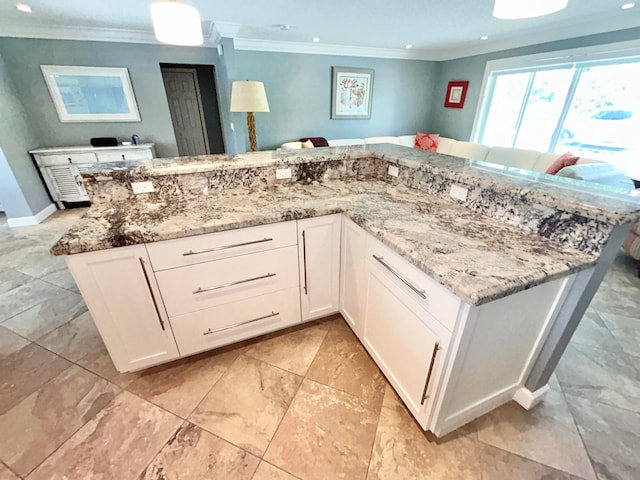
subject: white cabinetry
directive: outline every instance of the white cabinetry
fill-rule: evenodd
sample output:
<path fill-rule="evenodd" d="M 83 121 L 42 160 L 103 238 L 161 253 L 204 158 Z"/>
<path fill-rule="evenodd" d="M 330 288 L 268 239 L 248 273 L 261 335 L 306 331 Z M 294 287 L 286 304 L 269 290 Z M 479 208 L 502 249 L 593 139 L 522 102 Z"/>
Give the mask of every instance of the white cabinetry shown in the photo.
<path fill-rule="evenodd" d="M 337 214 L 306 219 L 298 221 L 298 245 L 300 274 L 302 320 L 309 320 L 326 316 L 339 311 L 340 259 L 340 247 L 341 215 Z"/>
<path fill-rule="evenodd" d="M 106 147 L 57 147 L 36 149 L 30 151 L 34 158 L 41 172 L 46 185 L 53 199 L 61 209 L 65 209 L 65 203 L 88 202 L 89 198 L 83 184 L 81 174 L 87 168 L 100 163 L 150 159 L 155 156 L 153 144 L 139 144 L 141 145 Z"/>
<path fill-rule="evenodd" d="M 179 356 L 173 335 L 144 245 L 138 245 L 69 256 L 67 262 L 116 367 L 121 372 L 139 369 L 171 360 Z"/>
<path fill-rule="evenodd" d="M 340 312 L 359 338 L 361 338 L 366 304 L 367 286 L 367 272 L 366 255 L 368 234 L 349 219 L 343 217 L 342 239 L 341 248 Z"/>

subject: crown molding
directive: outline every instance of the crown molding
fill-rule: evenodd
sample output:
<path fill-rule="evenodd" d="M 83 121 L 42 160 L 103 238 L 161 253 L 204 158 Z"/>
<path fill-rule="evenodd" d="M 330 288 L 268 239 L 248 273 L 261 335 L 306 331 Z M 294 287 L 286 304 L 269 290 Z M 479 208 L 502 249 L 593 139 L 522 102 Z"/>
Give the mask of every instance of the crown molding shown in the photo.
<path fill-rule="evenodd" d="M 416 60 L 433 60 L 435 56 L 431 53 L 423 50 L 407 49 L 397 49 L 351 46 L 316 43 L 291 42 L 240 38 L 233 38 L 235 50 L 293 53 L 364 57 Z"/>
<path fill-rule="evenodd" d="M 235 38 L 237 35 L 242 25 L 237 23 L 227 22 L 214 22 L 215 26 L 221 37 L 230 38 Z"/>
<path fill-rule="evenodd" d="M 85 27 L 34 24 L 26 25 L 0 25 L 0 37 L 26 38 L 91 41 L 144 44 L 167 45 L 158 41 L 152 32 L 140 30 Z M 204 32 L 204 44 L 195 48 L 216 48 L 220 43 L 222 36 L 213 23 L 208 32 Z"/>

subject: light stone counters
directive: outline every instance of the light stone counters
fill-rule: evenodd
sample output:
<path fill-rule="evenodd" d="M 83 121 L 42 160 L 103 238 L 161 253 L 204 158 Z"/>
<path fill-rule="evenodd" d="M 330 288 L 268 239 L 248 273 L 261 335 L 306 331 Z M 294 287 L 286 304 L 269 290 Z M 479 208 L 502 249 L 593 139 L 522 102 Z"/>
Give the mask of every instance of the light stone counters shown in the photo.
<path fill-rule="evenodd" d="M 205 195 L 179 195 L 160 202 L 157 197 L 147 196 L 155 201 L 121 201 L 94 205 L 59 241 L 52 249 L 53 254 L 64 255 L 157 241 L 342 212 L 355 222 L 468 303 L 478 305 L 588 267 L 596 261 L 596 256 L 565 247 L 534 234 L 528 234 L 506 223 L 481 215 L 454 203 L 434 196 L 421 194 L 407 187 L 373 180 L 336 180 L 331 182 L 307 184 L 292 183 L 261 188 L 242 188 L 210 191 Z"/>

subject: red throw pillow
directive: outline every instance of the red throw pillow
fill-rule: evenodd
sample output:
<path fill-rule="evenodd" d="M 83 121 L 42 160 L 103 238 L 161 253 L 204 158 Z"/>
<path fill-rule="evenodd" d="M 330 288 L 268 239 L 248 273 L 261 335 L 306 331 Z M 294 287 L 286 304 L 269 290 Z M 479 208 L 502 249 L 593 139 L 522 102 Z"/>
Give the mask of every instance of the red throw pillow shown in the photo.
<path fill-rule="evenodd" d="M 416 148 L 429 151 L 436 151 L 438 146 L 439 134 L 429 134 L 417 132 L 416 134 L 414 146 Z"/>
<path fill-rule="evenodd" d="M 555 175 L 561 170 L 565 167 L 572 166 L 576 164 L 579 159 L 579 157 L 574 156 L 571 152 L 567 152 L 555 160 L 548 168 L 545 173 L 548 174 Z"/>

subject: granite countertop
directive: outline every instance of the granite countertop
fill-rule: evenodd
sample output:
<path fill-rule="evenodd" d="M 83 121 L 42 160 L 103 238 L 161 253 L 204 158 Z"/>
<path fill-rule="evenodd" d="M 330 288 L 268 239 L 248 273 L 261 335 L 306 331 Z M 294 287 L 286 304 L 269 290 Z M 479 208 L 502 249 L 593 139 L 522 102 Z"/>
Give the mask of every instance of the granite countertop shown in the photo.
<path fill-rule="evenodd" d="M 482 215 L 454 202 L 398 184 L 394 185 L 378 180 L 344 179 L 325 182 L 277 184 L 259 188 L 235 188 L 209 191 L 205 195 L 141 196 L 135 201 L 115 201 L 96 204 L 51 248 L 54 255 L 66 255 L 137 244 L 335 213 L 342 213 L 469 304 L 479 305 L 589 267 L 597 262 L 597 255 L 581 252 L 495 219 Z M 165 160 L 163 168 L 177 168 Z"/>

